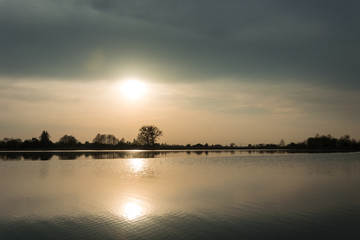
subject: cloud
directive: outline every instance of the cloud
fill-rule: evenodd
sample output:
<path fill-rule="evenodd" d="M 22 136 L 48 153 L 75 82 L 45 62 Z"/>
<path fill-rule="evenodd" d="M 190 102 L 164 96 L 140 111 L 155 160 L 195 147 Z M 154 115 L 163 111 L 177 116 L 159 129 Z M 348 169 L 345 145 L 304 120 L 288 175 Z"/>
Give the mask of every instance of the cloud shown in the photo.
<path fill-rule="evenodd" d="M 348 88 L 359 88 L 360 65 L 360 32 L 356 31 L 360 22 L 359 5 L 356 1 L 303 1 L 299 2 L 277 1 L 232 1 L 220 2 L 211 0 L 203 1 L 174 1 L 154 0 L 150 1 L 80 0 L 55 1 L 33 0 L 25 1 L 5 0 L 0 3 L 0 76 L 17 78 L 32 77 L 45 79 L 54 78 L 76 80 L 115 78 L 128 73 L 135 73 L 168 82 L 221 80 L 226 79 L 236 81 L 304 82 Z"/>

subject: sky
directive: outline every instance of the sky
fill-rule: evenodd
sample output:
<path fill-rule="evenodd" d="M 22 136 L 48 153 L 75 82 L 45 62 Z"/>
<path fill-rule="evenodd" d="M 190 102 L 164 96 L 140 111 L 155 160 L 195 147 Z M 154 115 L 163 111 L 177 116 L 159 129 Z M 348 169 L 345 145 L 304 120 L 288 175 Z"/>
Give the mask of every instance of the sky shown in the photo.
<path fill-rule="evenodd" d="M 48 0 L 0 0 L 0 138 L 11 137 L 26 139 L 39 136 L 42 130 L 47 130 L 55 142 L 65 134 L 71 134 L 81 141 L 91 141 L 97 133 L 112 134 L 130 141 L 137 136 L 138 130 L 142 125 L 154 124 L 164 132 L 159 142 L 171 144 L 194 144 L 198 143 L 243 145 L 261 143 L 298 142 L 316 134 L 331 134 L 336 137 L 346 134 L 360 140 L 360 30 L 360 0 L 320 0 L 316 1 L 262 0 L 226 1 L 204 0 L 73 0 L 52 1 Z M 145 90 L 137 99 L 130 99 L 123 94 L 122 84 L 130 79 L 137 79 Z"/>

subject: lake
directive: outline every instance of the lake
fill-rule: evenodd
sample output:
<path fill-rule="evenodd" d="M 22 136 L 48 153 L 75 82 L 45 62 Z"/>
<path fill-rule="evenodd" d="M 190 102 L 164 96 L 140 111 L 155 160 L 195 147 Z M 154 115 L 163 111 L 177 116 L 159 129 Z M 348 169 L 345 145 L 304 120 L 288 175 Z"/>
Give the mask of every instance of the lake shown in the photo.
<path fill-rule="evenodd" d="M 234 239 L 360 239 L 360 153 L 321 153 L 303 154 L 272 151 L 91 151 L 51 152 L 0 152 L 0 240 L 33 239 Z"/>

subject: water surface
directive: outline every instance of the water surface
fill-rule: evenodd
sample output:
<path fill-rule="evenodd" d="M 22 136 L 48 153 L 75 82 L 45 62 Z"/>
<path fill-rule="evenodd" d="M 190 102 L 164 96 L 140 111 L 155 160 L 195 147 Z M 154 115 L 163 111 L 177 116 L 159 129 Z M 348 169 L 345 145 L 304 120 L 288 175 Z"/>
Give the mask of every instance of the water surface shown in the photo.
<path fill-rule="evenodd" d="M 51 152 L 0 152 L 0 239 L 306 239 L 360 239 L 360 153 L 292 154 L 281 152 L 205 151 L 119 151 Z"/>

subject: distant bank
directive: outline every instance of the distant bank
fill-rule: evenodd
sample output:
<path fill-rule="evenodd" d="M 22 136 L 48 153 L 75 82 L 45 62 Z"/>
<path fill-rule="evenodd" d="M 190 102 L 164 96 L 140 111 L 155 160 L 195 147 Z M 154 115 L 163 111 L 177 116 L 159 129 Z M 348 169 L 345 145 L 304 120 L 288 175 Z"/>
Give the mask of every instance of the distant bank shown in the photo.
<path fill-rule="evenodd" d="M 132 150 L 136 149 L 143 150 L 198 150 L 230 149 L 237 149 L 252 150 L 256 149 L 263 150 L 285 150 L 288 152 L 333 152 L 360 151 L 360 141 L 353 139 L 349 135 L 345 135 L 339 138 L 332 137 L 331 135 L 321 135 L 317 134 L 313 137 L 310 137 L 303 141 L 296 143 L 292 142 L 287 145 L 283 139 L 277 144 L 250 144 L 246 146 L 238 146 L 233 143 L 224 146 L 220 144 L 210 145 L 206 143 L 202 143 L 182 145 L 174 144 L 170 145 L 165 143 L 157 143 L 157 138 L 163 134 L 157 127 L 150 125 L 141 127 L 138 137 L 132 141 L 127 141 L 123 138 L 119 139 L 111 134 L 97 134 L 91 143 L 87 141 L 83 143 L 79 141 L 72 135 L 65 135 L 56 142 L 51 141 L 50 135 L 47 131 L 43 131 L 40 136 L 24 140 L 17 138 L 5 138 L 0 141 L 0 150 L 17 150 L 21 151 L 32 150 Z"/>

